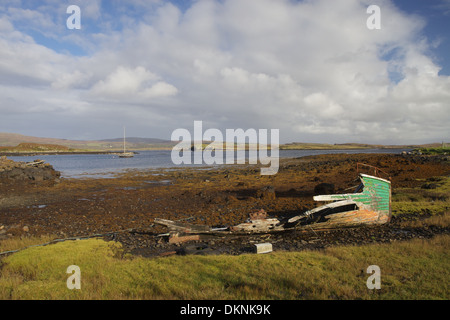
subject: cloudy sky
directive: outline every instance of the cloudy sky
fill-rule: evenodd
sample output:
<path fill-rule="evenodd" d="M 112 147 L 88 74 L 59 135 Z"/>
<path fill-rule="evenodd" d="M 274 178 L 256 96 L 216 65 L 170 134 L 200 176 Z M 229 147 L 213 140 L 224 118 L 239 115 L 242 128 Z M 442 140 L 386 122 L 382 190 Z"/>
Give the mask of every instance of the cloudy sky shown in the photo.
<path fill-rule="evenodd" d="M 147 0 L 0 0 L 0 131 L 36 136 L 72 139 L 99 139 L 121 137 L 123 125 L 127 127 L 127 136 L 169 139 L 176 128 L 192 130 L 194 120 L 203 120 L 203 128 L 234 129 L 280 129 L 280 142 L 315 142 L 334 143 L 353 142 L 394 144 L 440 142 L 450 137 L 450 0 L 182 0 L 172 1 Z M 72 15 L 66 10 L 72 4 L 80 7 L 81 29 L 68 29 L 67 21 Z M 369 29 L 366 22 L 373 15 L 366 11 L 371 4 L 380 7 L 380 29 Z"/>

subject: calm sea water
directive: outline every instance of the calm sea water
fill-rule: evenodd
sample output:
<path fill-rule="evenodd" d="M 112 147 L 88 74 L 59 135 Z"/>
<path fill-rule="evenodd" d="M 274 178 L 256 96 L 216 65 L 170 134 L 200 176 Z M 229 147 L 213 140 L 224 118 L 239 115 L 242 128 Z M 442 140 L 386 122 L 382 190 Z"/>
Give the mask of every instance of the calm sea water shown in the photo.
<path fill-rule="evenodd" d="M 132 158 L 120 158 L 116 155 L 108 154 L 84 154 L 62 155 L 17 156 L 8 158 L 17 161 L 32 161 L 36 159 L 40 159 L 50 164 L 57 170 L 61 172 L 62 177 L 88 177 L 93 175 L 97 176 L 108 177 L 108 173 L 117 172 L 128 169 L 176 168 L 177 167 L 208 167 L 206 164 L 197 165 L 191 164 L 186 164 L 176 165 L 172 162 L 170 149 L 162 151 L 141 151 Z M 398 154 L 404 151 L 408 151 L 408 149 L 368 149 L 364 150 L 279 150 L 279 158 L 294 158 L 312 155 L 325 154 L 339 154 L 372 153 L 391 153 Z M 212 164 L 210 167 L 217 166 Z"/>

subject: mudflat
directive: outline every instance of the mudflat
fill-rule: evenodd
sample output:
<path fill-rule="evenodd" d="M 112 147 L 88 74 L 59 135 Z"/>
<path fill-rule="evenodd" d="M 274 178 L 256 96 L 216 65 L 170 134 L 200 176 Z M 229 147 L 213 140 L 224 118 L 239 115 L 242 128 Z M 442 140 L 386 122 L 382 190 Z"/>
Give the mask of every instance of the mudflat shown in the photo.
<path fill-rule="evenodd" d="M 58 183 L 40 183 L 36 181 L 13 183 L 6 181 L 0 182 L 0 240 L 13 237 L 49 235 L 59 238 L 101 236 L 107 239 L 121 242 L 128 252 L 145 256 L 155 256 L 171 254 L 239 254 L 249 252 L 255 243 L 270 242 L 275 250 L 291 251 L 345 244 L 359 244 L 371 242 L 387 242 L 418 237 L 431 237 L 436 234 L 449 233 L 449 226 L 423 226 L 416 228 L 402 227 L 402 221 L 426 217 L 426 213 L 396 216 L 386 225 L 316 232 L 288 232 L 284 233 L 220 238 L 212 237 L 180 244 L 169 243 L 165 237 L 160 235 L 168 231 L 154 223 L 155 218 L 166 219 L 216 227 L 235 225 L 246 221 L 250 214 L 263 209 L 271 216 L 280 217 L 293 216 L 319 205 L 312 197 L 320 192 L 320 186 L 330 188 L 336 193 L 350 193 L 358 183 L 357 162 L 379 167 L 391 177 L 393 194 L 400 188 L 421 188 L 428 183 L 431 187 L 438 177 L 447 177 L 450 173 L 450 164 L 447 157 L 433 156 L 381 154 L 332 154 L 280 160 L 279 172 L 272 176 L 262 176 L 257 165 L 226 165 L 219 167 L 134 170 L 117 173 L 108 178 L 60 179 Z"/>

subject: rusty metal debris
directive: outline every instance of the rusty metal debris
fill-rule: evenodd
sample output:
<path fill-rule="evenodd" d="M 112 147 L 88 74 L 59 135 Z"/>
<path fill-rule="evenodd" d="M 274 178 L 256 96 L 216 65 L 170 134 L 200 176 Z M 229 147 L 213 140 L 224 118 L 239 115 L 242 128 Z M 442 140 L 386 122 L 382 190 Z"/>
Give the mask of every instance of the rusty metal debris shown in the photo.
<path fill-rule="evenodd" d="M 314 196 L 314 201 L 323 201 L 328 203 L 289 218 L 283 218 L 269 217 L 263 209 L 250 215 L 246 222 L 234 226 L 223 228 L 214 228 L 204 225 L 200 225 L 155 218 L 155 223 L 169 228 L 169 242 L 176 243 L 201 239 L 207 236 L 221 236 L 237 234 L 262 234 L 294 230 L 305 231 L 316 231 L 346 227 L 352 227 L 364 225 L 384 224 L 391 220 L 391 184 L 390 180 L 373 175 L 359 173 L 360 184 L 353 193 L 324 195 Z M 358 163 L 358 171 L 360 166 L 366 166 L 375 170 L 376 174 L 385 173 L 378 168 Z"/>

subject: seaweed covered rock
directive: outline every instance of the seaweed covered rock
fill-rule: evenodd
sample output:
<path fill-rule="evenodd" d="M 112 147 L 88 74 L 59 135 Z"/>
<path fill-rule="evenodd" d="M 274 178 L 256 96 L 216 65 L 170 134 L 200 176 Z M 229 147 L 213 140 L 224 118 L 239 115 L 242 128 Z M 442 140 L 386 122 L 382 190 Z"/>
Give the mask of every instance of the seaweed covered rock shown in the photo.
<path fill-rule="evenodd" d="M 270 200 L 274 200 L 276 199 L 276 195 L 275 190 L 273 186 L 266 186 L 262 188 L 258 190 L 257 189 L 256 196 L 258 198 L 262 198 Z"/>
<path fill-rule="evenodd" d="M 335 192 L 335 188 L 334 184 L 328 183 L 321 183 L 317 185 L 316 185 L 314 189 L 314 193 L 317 195 L 325 194 L 324 195 L 330 194 L 334 194 Z"/>
<path fill-rule="evenodd" d="M 7 158 L 5 155 L 0 158 L 0 184 L 30 183 L 40 184 L 41 183 L 51 184 L 58 183 L 60 178 L 60 172 L 56 171 L 51 165 L 41 160 L 35 160 L 31 162 L 16 162 Z"/>

